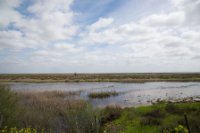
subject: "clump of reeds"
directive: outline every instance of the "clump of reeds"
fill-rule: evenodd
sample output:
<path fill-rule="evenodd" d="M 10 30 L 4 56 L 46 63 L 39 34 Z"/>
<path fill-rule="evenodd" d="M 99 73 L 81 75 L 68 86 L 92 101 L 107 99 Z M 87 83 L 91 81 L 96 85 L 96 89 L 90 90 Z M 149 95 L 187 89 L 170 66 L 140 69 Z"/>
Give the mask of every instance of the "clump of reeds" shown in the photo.
<path fill-rule="evenodd" d="M 107 98 L 112 96 L 116 96 L 120 94 L 115 91 L 109 91 L 107 92 L 93 92 L 88 95 L 90 98 Z"/>

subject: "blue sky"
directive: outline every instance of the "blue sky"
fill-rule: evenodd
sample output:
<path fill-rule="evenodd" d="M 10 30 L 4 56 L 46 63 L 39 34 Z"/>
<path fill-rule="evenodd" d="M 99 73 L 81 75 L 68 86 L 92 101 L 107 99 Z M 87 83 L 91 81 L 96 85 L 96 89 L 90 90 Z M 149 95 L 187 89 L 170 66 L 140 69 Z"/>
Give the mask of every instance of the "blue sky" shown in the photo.
<path fill-rule="evenodd" d="M 158 0 L 102 0 L 100 1 L 88 0 L 0 0 L 0 73 L 47 73 L 96 72 L 200 72 L 200 14 L 200 0 L 166 0 L 162 1 Z"/>
<path fill-rule="evenodd" d="M 113 11 L 117 10 L 126 3 L 127 3 L 127 0 L 102 0 L 98 2 L 97 1 L 85 0 L 81 1 L 79 0 L 75 0 L 71 6 L 74 11 L 79 14 L 75 20 L 82 24 L 89 24 L 93 23 L 99 19 L 101 17 L 107 17 L 109 13 L 113 12 Z"/>

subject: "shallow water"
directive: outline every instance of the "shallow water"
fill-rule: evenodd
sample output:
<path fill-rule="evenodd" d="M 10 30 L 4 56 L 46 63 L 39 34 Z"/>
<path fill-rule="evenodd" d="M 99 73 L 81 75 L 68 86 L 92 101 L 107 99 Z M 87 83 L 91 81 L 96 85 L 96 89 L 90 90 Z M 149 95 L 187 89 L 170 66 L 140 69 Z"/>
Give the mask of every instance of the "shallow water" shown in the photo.
<path fill-rule="evenodd" d="M 118 105 L 123 107 L 134 106 L 150 104 L 150 101 L 154 101 L 159 98 L 163 100 L 184 98 L 189 97 L 191 97 L 200 96 L 200 82 L 158 82 L 136 83 L 125 83 L 105 82 L 82 82 L 78 83 L 14 83 L 9 85 L 11 89 L 18 91 L 44 91 L 49 90 L 49 91 L 53 90 L 72 91 L 80 91 L 80 98 L 84 99 L 96 106 Z M 104 91 L 115 91 L 119 93 L 121 93 L 117 96 L 109 97 L 110 98 L 98 99 L 92 99 L 88 98 L 88 94 L 92 92 L 101 92 Z"/>

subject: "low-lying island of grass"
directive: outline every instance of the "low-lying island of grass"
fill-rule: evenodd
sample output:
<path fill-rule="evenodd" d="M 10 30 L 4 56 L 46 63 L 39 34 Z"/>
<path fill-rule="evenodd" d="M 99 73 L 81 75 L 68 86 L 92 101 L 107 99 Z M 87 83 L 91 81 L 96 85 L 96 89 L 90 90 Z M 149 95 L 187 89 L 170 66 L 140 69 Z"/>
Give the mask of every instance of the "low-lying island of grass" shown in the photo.
<path fill-rule="evenodd" d="M 109 91 L 107 92 L 93 92 L 88 95 L 90 99 L 91 98 L 101 98 L 99 99 L 103 98 L 107 98 L 112 96 L 116 96 L 120 94 L 115 91 Z"/>
<path fill-rule="evenodd" d="M 78 94 L 71 93 L 52 91 L 54 92 L 14 92 L 5 87 L 0 87 L 0 133 L 188 133 L 189 129 L 191 133 L 200 133 L 200 103 L 196 102 L 190 103 L 170 103 L 164 102 L 149 106 L 122 108 L 117 106 L 113 106 L 102 108 L 95 108 L 85 101 L 78 99 L 72 97 Z"/>

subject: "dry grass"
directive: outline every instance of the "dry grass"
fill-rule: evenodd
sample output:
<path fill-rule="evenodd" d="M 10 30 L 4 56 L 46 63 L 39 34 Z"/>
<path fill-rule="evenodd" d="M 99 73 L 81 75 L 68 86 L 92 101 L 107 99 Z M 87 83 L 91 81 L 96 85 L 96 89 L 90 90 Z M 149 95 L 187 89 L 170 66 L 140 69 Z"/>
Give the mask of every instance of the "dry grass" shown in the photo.
<path fill-rule="evenodd" d="M 92 132 L 98 130 L 98 124 L 96 120 L 96 115 L 94 110 L 93 109 L 87 102 L 80 99 L 75 98 L 76 93 L 71 92 L 53 91 L 46 91 L 44 92 L 18 92 L 17 94 L 20 99 L 19 102 L 19 106 L 25 109 L 24 110 L 24 111 L 20 121 L 21 124 L 20 127 L 28 127 L 30 126 L 39 130 L 44 128 L 47 132 L 69 132 L 69 133 L 74 132 Z"/>
<path fill-rule="evenodd" d="M 83 108 L 87 106 L 87 104 L 85 101 L 78 99 L 77 100 L 74 96 L 78 94 L 75 92 L 71 92 L 53 91 L 46 91 L 44 92 L 23 92 L 17 93 L 20 98 L 20 104 L 24 106 L 42 111 L 59 112 L 65 112 L 66 110 L 75 109 L 79 109 Z"/>

